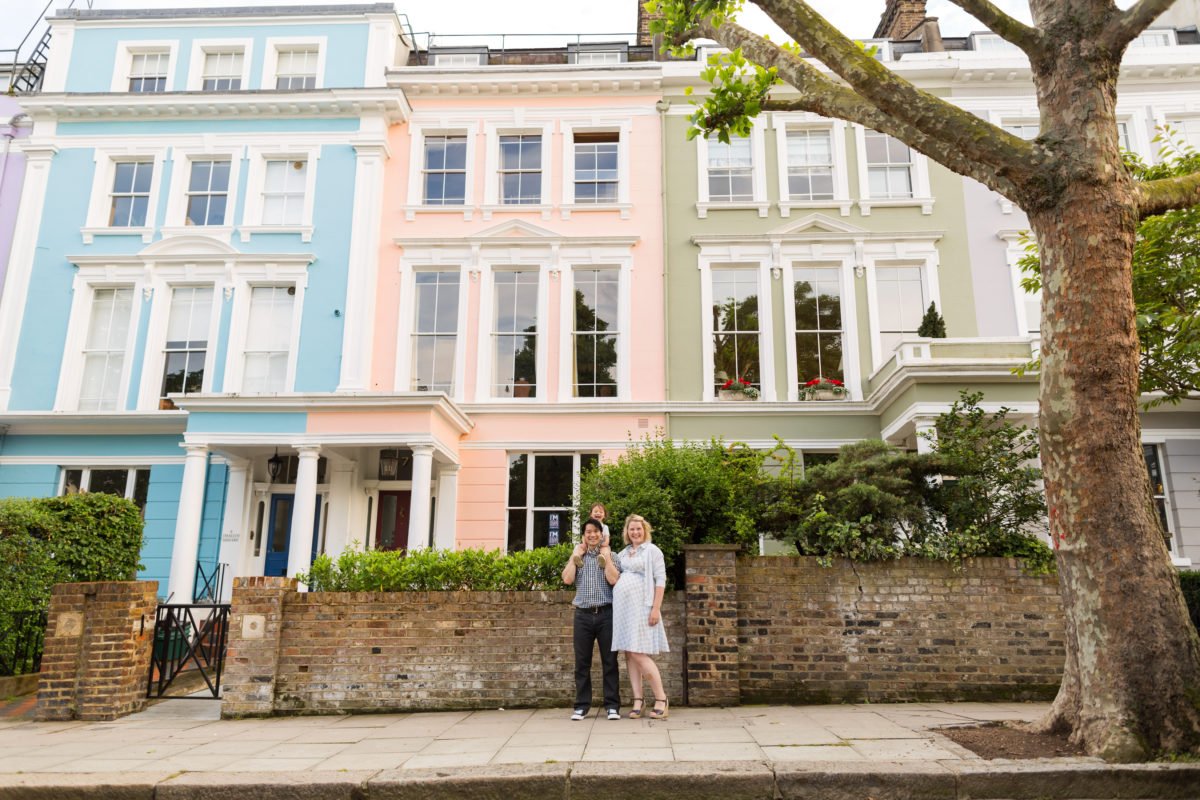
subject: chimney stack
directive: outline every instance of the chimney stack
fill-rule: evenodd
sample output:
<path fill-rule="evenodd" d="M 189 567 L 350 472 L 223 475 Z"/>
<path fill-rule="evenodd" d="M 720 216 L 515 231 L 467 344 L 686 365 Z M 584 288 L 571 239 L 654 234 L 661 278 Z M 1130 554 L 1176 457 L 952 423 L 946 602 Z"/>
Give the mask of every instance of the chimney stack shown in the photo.
<path fill-rule="evenodd" d="M 646 9 L 644 0 L 637 0 L 637 32 L 636 45 L 641 46 L 652 46 L 654 51 L 652 58 L 656 61 L 663 60 L 664 56 L 659 52 L 663 44 L 661 34 L 651 34 L 649 26 L 652 19 L 662 17 L 658 14 L 651 15 Z"/>
<path fill-rule="evenodd" d="M 923 23 L 926 16 L 926 0 L 887 0 L 887 4 L 873 37 L 877 39 L 902 40 L 909 39 Z"/>

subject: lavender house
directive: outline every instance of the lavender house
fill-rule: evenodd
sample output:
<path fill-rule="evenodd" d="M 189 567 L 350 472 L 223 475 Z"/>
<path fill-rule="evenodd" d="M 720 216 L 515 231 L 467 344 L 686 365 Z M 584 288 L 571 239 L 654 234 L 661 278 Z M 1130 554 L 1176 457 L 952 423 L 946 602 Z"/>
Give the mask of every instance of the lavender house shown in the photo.
<path fill-rule="evenodd" d="M 29 127 L 26 123 L 27 119 L 16 99 L 5 94 L 0 94 L 0 293 L 2 293 L 13 236 L 25 166 L 24 157 L 19 150 L 13 146 L 13 140 L 28 135 Z"/>

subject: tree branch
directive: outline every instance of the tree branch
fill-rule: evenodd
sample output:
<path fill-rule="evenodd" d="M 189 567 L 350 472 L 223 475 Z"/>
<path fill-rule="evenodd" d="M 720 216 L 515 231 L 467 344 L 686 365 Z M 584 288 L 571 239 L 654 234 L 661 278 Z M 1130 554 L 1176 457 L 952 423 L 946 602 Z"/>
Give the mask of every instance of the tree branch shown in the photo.
<path fill-rule="evenodd" d="M 870 64 L 865 68 L 882 73 L 862 80 L 880 82 L 871 88 L 870 95 L 856 87 L 846 87 L 817 70 L 804 59 L 728 20 L 716 29 L 706 19 L 700 23 L 700 32 L 732 49 L 740 48 L 747 59 L 765 68 L 775 67 L 780 77 L 800 93 L 799 99 L 773 100 L 766 106 L 772 110 L 802 110 L 853 122 L 887 133 L 961 174 L 971 177 L 1016 202 L 1021 184 L 1033 178 L 1040 169 L 1035 146 L 947 102 L 917 89 L 885 68 L 838 32 L 833 33 Z"/>
<path fill-rule="evenodd" d="M 897 75 L 840 32 L 802 0 L 752 0 L 812 55 L 845 81 L 853 91 L 882 112 L 919 131 L 928 139 L 959 150 L 967 158 L 989 166 L 1019 185 L 1039 172 L 1039 159 L 1033 145 L 946 101 L 920 89 Z M 706 19 L 701 26 L 720 41 L 720 29 L 714 29 Z M 924 152 L 944 162 L 944 148 L 935 153 Z M 903 137 L 898 137 L 913 147 L 918 144 Z"/>
<path fill-rule="evenodd" d="M 1138 185 L 1138 211 L 1141 219 L 1170 211 L 1200 204 L 1200 172 L 1187 175 L 1143 182 Z"/>
<path fill-rule="evenodd" d="M 1176 0 L 1140 0 L 1137 4 L 1114 17 L 1102 36 L 1102 41 L 1111 51 L 1116 52 L 1124 48 L 1153 22 L 1159 16 L 1170 8 Z"/>
<path fill-rule="evenodd" d="M 989 29 L 1031 56 L 1038 54 L 1044 49 L 1044 38 L 1042 32 L 1021 22 L 1007 14 L 988 0 L 950 0 L 955 4 L 976 18 Z"/>

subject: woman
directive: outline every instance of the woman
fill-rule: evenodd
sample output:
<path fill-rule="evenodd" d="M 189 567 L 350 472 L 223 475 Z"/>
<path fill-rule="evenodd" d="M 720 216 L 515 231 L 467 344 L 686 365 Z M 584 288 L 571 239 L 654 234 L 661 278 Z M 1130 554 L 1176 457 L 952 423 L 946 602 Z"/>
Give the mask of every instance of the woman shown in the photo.
<path fill-rule="evenodd" d="M 652 529 L 643 517 L 633 514 L 626 519 L 623 536 L 626 547 L 606 564 L 606 577 L 614 584 L 612 649 L 624 652 L 632 689 L 633 707 L 628 716 L 633 719 L 641 718 L 644 709 L 643 678 L 649 679 L 654 698 L 654 705 L 647 715 L 652 719 L 667 719 L 668 703 L 660 672 L 651 656 L 670 651 L 660 613 L 666 582 L 665 563 L 662 552 L 650 542 Z"/>

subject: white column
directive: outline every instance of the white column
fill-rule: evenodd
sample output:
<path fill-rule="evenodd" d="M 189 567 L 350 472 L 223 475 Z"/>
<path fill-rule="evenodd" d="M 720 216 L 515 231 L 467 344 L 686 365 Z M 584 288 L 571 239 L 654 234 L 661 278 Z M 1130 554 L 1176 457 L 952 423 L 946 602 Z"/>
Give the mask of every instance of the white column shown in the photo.
<path fill-rule="evenodd" d="M 29 287 L 35 259 L 38 234 L 41 225 L 52 161 L 58 148 L 52 146 L 38 147 L 25 146 L 26 168 L 6 274 L 0 297 L 0 343 L 4 343 L 0 348 L 0 411 L 8 409 L 11 393 L 13 371 L 17 354 Z"/>
<path fill-rule="evenodd" d="M 427 549 L 430 545 L 429 529 L 430 525 L 432 474 L 432 462 L 433 446 L 413 446 L 412 487 L 410 505 L 408 539 L 408 551 Z"/>
<path fill-rule="evenodd" d="M 916 449 L 919 454 L 931 453 L 934 452 L 936 443 L 936 432 L 935 421 L 930 419 L 919 419 L 915 421 Z"/>
<path fill-rule="evenodd" d="M 231 597 L 232 580 L 236 576 L 246 575 L 244 561 L 246 532 L 248 528 L 246 503 L 249 487 L 248 478 L 249 462 L 239 460 L 230 462 L 229 469 L 226 506 L 221 531 L 221 538 L 218 561 L 227 566 L 220 594 L 221 599 L 228 603 Z"/>
<path fill-rule="evenodd" d="M 370 370 L 374 332 L 375 284 L 378 272 L 378 245 L 381 220 L 379 210 L 382 203 L 384 163 L 387 157 L 386 141 L 381 138 L 379 142 L 354 144 L 357 158 L 352 216 L 353 221 L 349 251 L 346 301 L 341 365 L 338 392 L 365 391 L 370 389 Z"/>
<path fill-rule="evenodd" d="M 184 444 L 186 453 L 173 543 L 167 594 L 171 603 L 188 604 L 192 602 L 206 484 L 208 460 L 208 450 L 206 446 Z"/>
<path fill-rule="evenodd" d="M 336 556 L 345 550 L 351 538 L 352 502 L 355 497 L 357 465 L 353 460 L 330 464 L 331 474 L 329 478 L 330 491 L 327 502 L 329 506 L 327 521 L 325 552 L 331 556 Z M 357 497 L 361 499 L 362 493 L 357 491 Z"/>
<path fill-rule="evenodd" d="M 442 464 L 439 469 L 434 545 L 438 550 L 454 550 L 456 545 L 457 488 L 459 464 Z"/>
<path fill-rule="evenodd" d="M 314 533 L 318 459 L 320 450 L 319 446 L 301 446 L 296 448 L 298 453 L 298 460 L 290 536 L 287 575 L 293 577 L 309 569 Z"/>

